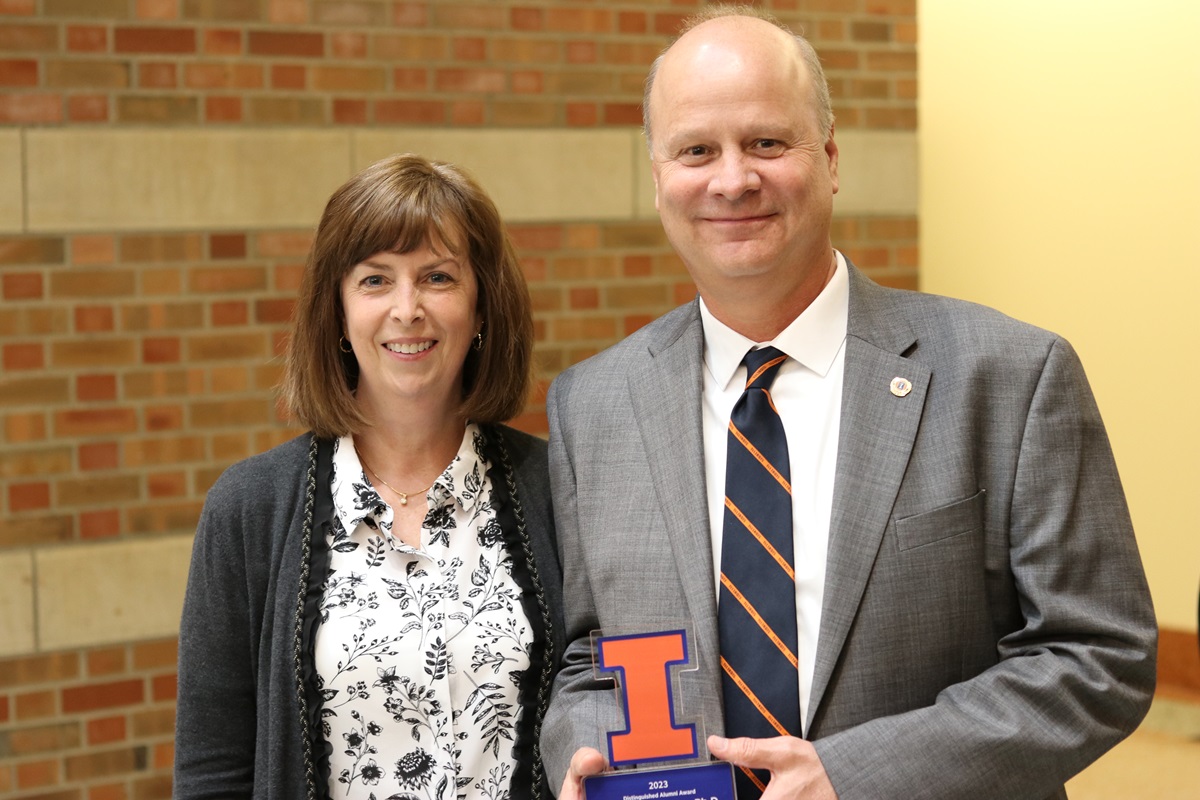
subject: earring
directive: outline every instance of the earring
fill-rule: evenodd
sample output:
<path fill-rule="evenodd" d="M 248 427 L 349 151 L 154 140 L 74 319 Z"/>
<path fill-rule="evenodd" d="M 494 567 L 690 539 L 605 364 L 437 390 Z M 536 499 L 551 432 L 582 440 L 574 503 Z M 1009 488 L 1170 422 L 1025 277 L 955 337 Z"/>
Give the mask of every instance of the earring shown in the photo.
<path fill-rule="evenodd" d="M 480 332 L 475 335 L 473 344 L 473 348 L 477 351 L 481 351 L 483 347 L 483 342 L 482 333 Z"/>
<path fill-rule="evenodd" d="M 343 335 L 339 340 L 339 350 L 343 353 L 350 354 L 348 353 L 353 353 L 353 348 L 345 338 Z"/>

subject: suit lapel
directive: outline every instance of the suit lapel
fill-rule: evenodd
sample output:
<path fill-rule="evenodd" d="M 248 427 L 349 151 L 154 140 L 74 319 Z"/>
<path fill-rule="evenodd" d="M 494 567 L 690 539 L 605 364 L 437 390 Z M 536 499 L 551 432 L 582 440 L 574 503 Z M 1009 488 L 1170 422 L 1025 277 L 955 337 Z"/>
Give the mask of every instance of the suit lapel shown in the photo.
<path fill-rule="evenodd" d="M 704 668 L 714 668 L 719 662 L 713 570 L 703 454 L 702 409 L 703 334 L 697 303 L 693 303 L 676 328 L 660 339 L 663 344 L 652 346 L 643 364 L 629 371 L 628 388 L 656 494 L 666 523 L 666 532 L 684 589 L 688 615 L 693 622 L 694 650 Z"/>
<path fill-rule="evenodd" d="M 850 314 L 846 349 L 841 420 L 823 606 L 811 697 L 806 723 L 806 731 L 819 708 L 864 593 L 916 437 L 931 375 L 928 368 L 903 356 L 917 340 L 885 291 L 850 267 Z M 891 388 L 895 377 L 909 381 L 912 390 L 900 397 Z"/>

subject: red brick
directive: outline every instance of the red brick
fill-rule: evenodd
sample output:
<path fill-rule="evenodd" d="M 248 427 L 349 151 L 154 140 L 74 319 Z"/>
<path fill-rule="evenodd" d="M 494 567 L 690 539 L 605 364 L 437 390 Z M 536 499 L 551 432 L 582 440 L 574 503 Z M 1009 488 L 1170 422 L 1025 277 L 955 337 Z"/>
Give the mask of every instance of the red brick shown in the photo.
<path fill-rule="evenodd" d="M 510 228 L 509 233 L 518 251 L 533 250 L 556 250 L 562 247 L 564 228 L 554 225 L 515 225 Z"/>
<path fill-rule="evenodd" d="M 577 103 L 568 103 L 566 107 L 566 116 L 567 124 L 571 126 L 594 126 L 598 123 L 599 117 L 599 108 L 597 104 L 593 103 Z"/>
<path fill-rule="evenodd" d="M 277 89 L 305 89 L 307 82 L 307 68 L 301 65 L 275 65 L 271 67 L 270 79 L 271 87 Z"/>
<path fill-rule="evenodd" d="M 603 107 L 603 115 L 605 124 L 624 125 L 642 125 L 642 109 L 640 104 L 634 103 L 606 103 Z"/>
<path fill-rule="evenodd" d="M 43 278 L 41 273 L 5 273 L 2 278 L 3 296 L 5 300 L 33 299 L 41 299 L 43 295 Z"/>
<path fill-rule="evenodd" d="M 209 239 L 209 249 L 212 259 L 241 258 L 246 255 L 246 235 L 242 233 L 232 233 L 228 234 L 210 234 Z"/>
<path fill-rule="evenodd" d="M 547 30 L 555 31 L 583 33 L 607 33 L 613 31 L 613 14 L 611 10 L 605 9 L 583 9 L 575 7 L 572 8 L 551 8 L 547 10 L 546 21 Z"/>
<path fill-rule="evenodd" d="M 91 746 L 101 745 L 126 740 L 126 719 L 122 716 L 117 716 L 89 720 L 86 725 L 87 744 Z"/>
<path fill-rule="evenodd" d="M 8 489 L 8 506 L 10 511 L 19 512 L 50 508 L 50 485 L 44 481 L 34 483 L 12 483 Z"/>
<path fill-rule="evenodd" d="M 486 40 L 480 37 L 457 37 L 452 42 L 453 57 L 460 61 L 483 61 L 487 58 Z"/>
<path fill-rule="evenodd" d="M 196 31 L 190 28 L 150 27 L 117 27 L 114 32 L 114 51 L 118 53 L 141 53 L 184 54 L 196 52 Z"/>
<path fill-rule="evenodd" d="M 530 31 L 536 31 L 543 30 L 545 25 L 545 9 L 525 7 L 512 8 L 510 15 L 510 23 L 513 30 Z"/>
<path fill-rule="evenodd" d="M 205 100 L 204 112 L 205 120 L 209 122 L 241 122 L 243 118 L 242 98 L 234 96 L 207 96 Z"/>
<path fill-rule="evenodd" d="M 81 375 L 76 380 L 76 391 L 77 399 L 82 402 L 113 401 L 117 398 L 116 375 Z"/>
<path fill-rule="evenodd" d="M 15 698 L 15 709 L 17 718 L 23 721 L 28 720 L 48 718 L 57 714 L 57 694 L 51 690 L 40 690 L 32 692 L 18 694 Z"/>
<path fill-rule="evenodd" d="M 109 681 L 104 684 L 91 684 L 84 686 L 74 686 L 62 689 L 62 713 L 67 714 L 84 714 L 84 712 L 116 708 L 126 705 L 135 705 L 145 701 L 145 684 L 139 679 Z"/>
<path fill-rule="evenodd" d="M 70 121 L 79 123 L 98 122 L 105 122 L 109 120 L 108 98 L 102 95 L 71 95 L 67 101 L 67 116 Z"/>
<path fill-rule="evenodd" d="M 420 67 L 401 67 L 393 70 L 393 84 L 395 89 L 399 91 L 422 91 L 428 88 L 430 74 L 428 69 Z"/>
<path fill-rule="evenodd" d="M 243 54 L 243 35 L 240 30 L 232 29 L 205 29 L 203 33 L 203 42 L 202 46 L 203 52 L 209 55 L 231 56 Z"/>
<path fill-rule="evenodd" d="M 104 538 L 117 536 L 120 532 L 120 512 L 115 509 L 96 511 L 84 511 L 79 514 L 79 526 L 81 538 L 86 539 Z"/>
<path fill-rule="evenodd" d="M 44 346 L 40 343 L 15 343 L 3 345 L 2 363 L 5 370 L 10 371 L 21 370 L 42 369 L 45 365 L 45 359 Z"/>
<path fill-rule="evenodd" d="M 35 0 L 0 0 L 0 14 L 19 16 L 30 16 L 36 13 L 36 5 Z"/>
<path fill-rule="evenodd" d="M 438 70 L 435 75 L 435 87 L 438 91 L 453 92 L 498 93 L 504 91 L 506 87 L 505 73 L 501 70 L 487 69 L 469 69 L 454 68 Z"/>
<path fill-rule="evenodd" d="M 70 238 L 70 245 L 71 263 L 77 265 L 111 264 L 115 259 L 115 238 L 110 235 L 98 235 L 77 235 Z"/>
<path fill-rule="evenodd" d="M 659 34 L 669 36 L 673 36 L 677 34 L 688 14 L 684 13 L 665 12 L 661 13 L 655 13 L 653 21 L 653 32 Z"/>
<path fill-rule="evenodd" d="M 380 92 L 386 87 L 386 72 L 381 68 L 348 67 L 342 66 L 314 66 L 311 71 L 312 88 L 323 91 L 366 92 Z"/>
<path fill-rule="evenodd" d="M 324 55 L 324 36 L 318 33 L 286 32 L 259 30 L 249 30 L 248 35 L 248 51 L 251 55 L 317 57 Z"/>
<path fill-rule="evenodd" d="M 148 757 L 146 746 L 139 746 L 105 751 L 88 751 L 80 755 L 71 755 L 63 759 L 67 780 L 74 782 L 82 782 L 97 778 L 127 774 L 145 769 Z"/>
<path fill-rule="evenodd" d="M 345 59 L 362 59 L 368 56 L 368 38 L 365 34 L 356 32 L 333 32 L 330 41 L 331 53 L 334 58 Z"/>
<path fill-rule="evenodd" d="M 130 800 L 124 783 L 107 784 L 93 785 L 88 787 L 88 791 L 87 800 Z"/>
<path fill-rule="evenodd" d="M 188 124 L 196 122 L 199 117 L 199 105 L 198 98 L 189 96 L 118 96 L 117 101 L 117 120 L 126 123 L 166 124 Z"/>
<path fill-rule="evenodd" d="M 268 0 L 268 20 L 273 23 L 290 24 L 303 24 L 309 22 L 308 9 L 308 0 Z"/>
<path fill-rule="evenodd" d="M 151 670 L 163 668 L 174 668 L 177 661 L 178 649 L 178 639 L 171 638 L 150 642 L 144 642 L 133 645 L 132 655 L 133 661 L 133 668 L 137 670 Z"/>
<path fill-rule="evenodd" d="M 393 23 L 395 27 L 404 28 L 424 27 L 428 25 L 428 2 L 398 2 L 394 4 L 393 15 Z"/>
<path fill-rule="evenodd" d="M 134 409 L 124 408 L 109 408 L 105 409 L 74 409 L 54 412 L 54 436 L 61 437 L 126 434 L 135 432 L 137 428 L 137 417 Z"/>
<path fill-rule="evenodd" d="M 336 98 L 332 102 L 333 120 L 334 124 L 354 125 L 367 123 L 369 120 L 367 100 Z"/>
<path fill-rule="evenodd" d="M 204 89 L 221 88 L 256 89 L 264 86 L 264 76 L 262 66 L 255 64 L 205 62 L 185 65 L 184 83 L 187 87 Z"/>
<path fill-rule="evenodd" d="M 145 88 L 175 88 L 178 84 L 178 72 L 176 64 L 168 62 L 144 62 L 138 65 L 138 86 Z"/>
<path fill-rule="evenodd" d="M 632 33 L 646 33 L 648 24 L 648 18 L 646 12 L 632 11 L 619 11 L 617 18 L 617 28 L 618 32 L 627 34 Z"/>
<path fill-rule="evenodd" d="M 38 62 L 33 59 L 0 59 L 0 86 L 7 87 L 35 87 L 38 83 Z"/>
<path fill-rule="evenodd" d="M 248 321 L 249 313 L 248 304 L 243 301 L 228 301 L 226 302 L 216 302 L 212 304 L 211 318 L 213 326 L 227 326 L 244 325 Z"/>
<path fill-rule="evenodd" d="M 108 51 L 108 33 L 106 27 L 97 25 L 68 25 L 66 29 L 67 37 L 67 50 L 74 52 L 100 53 Z"/>
<path fill-rule="evenodd" d="M 383 100 L 374 102 L 374 115 L 376 123 L 443 123 L 446 118 L 445 107 L 440 101 L 407 99 L 405 100 Z"/>
<path fill-rule="evenodd" d="M 147 492 L 150 498 L 159 499 L 184 496 L 187 492 L 187 486 L 186 475 L 181 472 L 172 472 L 148 475 L 146 479 Z"/>
<path fill-rule="evenodd" d="M 0 97 L 0 123 L 14 124 L 60 123 L 63 118 L 63 98 L 57 94 L 8 94 Z"/>
<path fill-rule="evenodd" d="M 112 331 L 114 327 L 114 310 L 112 306 L 77 306 L 74 311 L 74 324 L 76 332 L 93 332 Z"/>
<path fill-rule="evenodd" d="M 44 440 L 46 436 L 46 418 L 42 412 L 23 414 L 14 414 L 6 416 L 4 422 L 5 437 L 9 442 L 18 443 L 25 443 Z"/>
<path fill-rule="evenodd" d="M 591 41 L 568 41 L 566 47 L 566 54 L 567 62 L 575 64 L 586 63 L 595 63 L 597 60 L 597 46 L 595 42 Z"/>
<path fill-rule="evenodd" d="M 142 341 L 142 361 L 147 364 L 178 363 L 181 359 L 181 340 L 177 337 L 149 337 Z"/>
<path fill-rule="evenodd" d="M 179 18 L 178 0 L 137 0 L 136 9 L 136 14 L 139 19 L 168 20 L 174 20 Z"/>
<path fill-rule="evenodd" d="M 17 786 L 23 789 L 30 789 L 51 786 L 57 784 L 59 780 L 58 760 L 54 759 L 22 762 L 16 765 Z"/>
<path fill-rule="evenodd" d="M 255 302 L 255 321 L 259 323 L 276 324 L 288 323 L 295 305 L 294 299 L 277 299 L 275 300 L 259 300 Z"/>
<path fill-rule="evenodd" d="M 13 24 L 0 26 L 0 52 L 10 53 L 17 52 L 49 52 L 58 50 L 58 25 L 19 25 Z"/>
<path fill-rule="evenodd" d="M 126 672 L 126 648 L 121 646 L 97 649 L 90 651 L 86 654 L 87 675 L 95 677 Z"/>
<path fill-rule="evenodd" d="M 82 471 L 108 470 L 115 469 L 119 466 L 119 448 L 115 442 L 102 442 L 98 443 L 88 443 L 79 445 L 79 466 Z"/>
<path fill-rule="evenodd" d="M 176 699 L 177 683 L 177 677 L 174 673 L 169 675 L 157 676 L 152 679 L 152 692 L 153 700 L 158 702 Z"/>
<path fill-rule="evenodd" d="M 9 699 L 7 695 L 0 695 L 0 724 L 8 723 L 10 716 Z"/>
<path fill-rule="evenodd" d="M 150 406 L 145 409 L 145 421 L 146 429 L 152 432 L 157 431 L 178 430 L 183 428 L 183 409 L 178 406 Z"/>

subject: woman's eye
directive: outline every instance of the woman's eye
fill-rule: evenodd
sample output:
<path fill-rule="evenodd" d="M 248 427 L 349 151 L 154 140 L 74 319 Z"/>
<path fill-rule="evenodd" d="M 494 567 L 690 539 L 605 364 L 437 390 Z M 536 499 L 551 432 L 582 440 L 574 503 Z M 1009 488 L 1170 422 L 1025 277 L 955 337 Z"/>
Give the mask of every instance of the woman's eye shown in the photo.
<path fill-rule="evenodd" d="M 383 285 L 383 277 L 380 275 L 371 275 L 363 279 L 363 284 L 370 287 L 378 287 Z"/>
<path fill-rule="evenodd" d="M 432 284 L 439 285 L 446 284 L 451 282 L 450 276 L 444 273 L 432 273 L 428 279 Z"/>

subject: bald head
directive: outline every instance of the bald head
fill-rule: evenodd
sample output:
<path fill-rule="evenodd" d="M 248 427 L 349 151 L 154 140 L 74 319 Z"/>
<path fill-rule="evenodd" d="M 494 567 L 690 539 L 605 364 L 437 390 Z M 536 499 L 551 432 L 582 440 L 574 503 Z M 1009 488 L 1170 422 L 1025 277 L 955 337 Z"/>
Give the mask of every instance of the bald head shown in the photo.
<path fill-rule="evenodd" d="M 793 60 L 798 69 L 796 79 L 808 82 L 810 91 L 806 92 L 817 127 L 826 139 L 831 134 L 834 122 L 828 85 L 817 53 L 805 38 L 794 34 L 773 17 L 753 7 L 717 5 L 710 7 L 685 21 L 680 37 L 653 62 L 645 83 L 643 102 L 644 133 L 649 147 L 653 153 L 652 129 L 654 104 L 658 79 L 663 71 L 710 69 L 724 57 L 738 58 L 756 56 L 780 59 L 782 64 Z M 692 72 L 697 80 L 704 80 L 704 72 Z M 705 63 L 701 56 L 709 56 L 709 62 Z"/>

